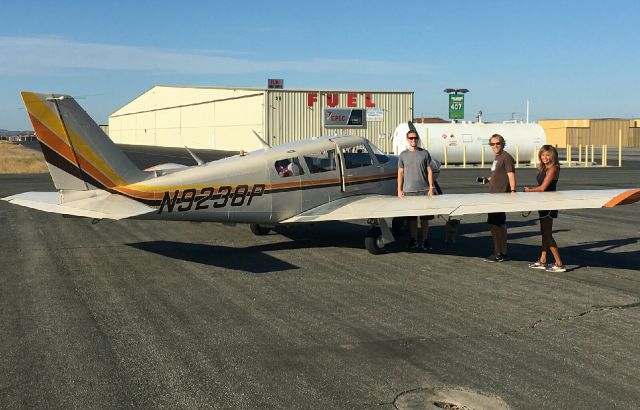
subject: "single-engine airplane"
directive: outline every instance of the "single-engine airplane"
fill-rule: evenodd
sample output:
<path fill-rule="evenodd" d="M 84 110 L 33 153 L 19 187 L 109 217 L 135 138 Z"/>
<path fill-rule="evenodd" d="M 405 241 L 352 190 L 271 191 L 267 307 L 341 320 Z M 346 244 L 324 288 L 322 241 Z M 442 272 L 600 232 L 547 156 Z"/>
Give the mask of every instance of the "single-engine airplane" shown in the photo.
<path fill-rule="evenodd" d="M 533 193 L 477 194 L 448 194 L 431 197 L 397 197 L 397 158 L 385 155 L 365 138 L 350 136 L 321 137 L 258 150 L 243 156 L 234 156 L 203 164 L 194 154 L 197 165 L 161 164 L 141 171 L 115 145 L 71 96 L 23 92 L 22 96 L 41 147 L 57 192 L 28 192 L 2 198 L 10 203 L 69 216 L 118 220 L 128 218 L 158 220 L 203 221 L 250 224 L 253 234 L 262 235 L 278 224 L 303 223 L 336 220 L 365 220 L 372 225 L 365 238 L 365 249 L 374 254 L 383 253 L 386 245 L 394 241 L 394 235 L 386 220 L 400 221 L 401 217 L 421 215 L 441 215 L 450 217 L 491 212 L 514 212 L 547 209 L 608 208 L 640 201 L 640 189 L 581 190 Z"/>

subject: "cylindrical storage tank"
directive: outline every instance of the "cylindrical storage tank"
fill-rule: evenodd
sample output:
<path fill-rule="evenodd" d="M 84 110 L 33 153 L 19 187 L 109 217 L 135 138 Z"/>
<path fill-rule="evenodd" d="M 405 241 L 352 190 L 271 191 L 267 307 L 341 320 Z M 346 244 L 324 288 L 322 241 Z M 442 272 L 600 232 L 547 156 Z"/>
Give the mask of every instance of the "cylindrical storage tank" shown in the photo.
<path fill-rule="evenodd" d="M 420 137 L 420 146 L 428 149 L 432 157 L 444 163 L 444 151 L 447 146 L 447 160 L 449 164 L 459 164 L 463 163 L 464 146 L 466 146 L 466 163 L 480 163 L 482 159 L 482 146 L 484 146 L 485 162 L 490 163 L 493 159 L 493 153 L 488 144 L 490 137 L 494 134 L 499 134 L 503 136 L 506 142 L 505 150 L 516 158 L 516 147 L 518 147 L 521 162 L 532 162 L 537 155 L 537 150 L 547 142 L 543 128 L 539 125 L 531 123 L 443 123 L 426 124 L 420 123 L 414 125 Z M 393 138 L 393 150 L 396 155 L 407 148 L 406 135 L 410 128 L 408 123 L 401 123 L 395 130 Z"/>

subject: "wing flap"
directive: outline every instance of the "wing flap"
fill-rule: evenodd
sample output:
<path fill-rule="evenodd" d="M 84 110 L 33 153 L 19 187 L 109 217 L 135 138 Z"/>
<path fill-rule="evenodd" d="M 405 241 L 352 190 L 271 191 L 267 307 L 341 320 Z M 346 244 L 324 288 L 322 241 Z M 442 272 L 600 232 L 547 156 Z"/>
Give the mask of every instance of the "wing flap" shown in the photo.
<path fill-rule="evenodd" d="M 350 220 L 374 218 L 386 218 L 408 216 L 437 215 L 458 216 L 496 212 L 522 212 L 549 209 L 580 209 L 608 207 L 627 204 L 640 201 L 640 189 L 614 189 L 612 190 L 583 190 L 548 192 L 538 192 L 494 194 L 487 193 L 475 194 L 449 194 L 432 197 L 409 197 L 399 198 L 394 196 L 376 195 L 362 195 L 343 198 L 317 207 L 285 220 L 280 223 L 315 222 L 337 220 Z"/>
<path fill-rule="evenodd" d="M 58 192 L 27 192 L 3 198 L 2 199 L 11 203 L 47 212 L 99 219 L 109 219 L 118 220 L 132 217 L 156 211 L 153 208 L 122 196 L 109 193 L 101 190 L 97 195 L 91 197 L 78 199 L 69 201 L 64 201 L 63 195 Z"/>

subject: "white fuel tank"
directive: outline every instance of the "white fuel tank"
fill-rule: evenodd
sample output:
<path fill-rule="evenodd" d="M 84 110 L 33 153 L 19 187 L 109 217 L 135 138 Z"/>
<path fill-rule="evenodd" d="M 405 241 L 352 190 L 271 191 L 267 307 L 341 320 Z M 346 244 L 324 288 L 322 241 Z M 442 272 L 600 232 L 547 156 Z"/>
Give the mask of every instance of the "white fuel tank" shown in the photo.
<path fill-rule="evenodd" d="M 428 149 L 432 157 L 444 163 L 445 147 L 447 147 L 447 161 L 450 165 L 463 163 L 464 146 L 466 146 L 466 163 L 480 163 L 482 159 L 482 150 L 484 146 L 485 163 L 492 162 L 494 155 L 488 144 L 492 134 L 501 134 L 506 142 L 505 150 L 516 158 L 516 146 L 519 151 L 520 162 L 533 162 L 537 155 L 537 150 L 548 141 L 543 129 L 539 124 L 527 123 L 439 123 L 431 124 L 413 123 L 420 137 L 420 146 Z M 407 123 L 402 123 L 396 128 L 393 138 L 393 150 L 396 155 L 407 148 L 406 135 L 410 128 Z"/>

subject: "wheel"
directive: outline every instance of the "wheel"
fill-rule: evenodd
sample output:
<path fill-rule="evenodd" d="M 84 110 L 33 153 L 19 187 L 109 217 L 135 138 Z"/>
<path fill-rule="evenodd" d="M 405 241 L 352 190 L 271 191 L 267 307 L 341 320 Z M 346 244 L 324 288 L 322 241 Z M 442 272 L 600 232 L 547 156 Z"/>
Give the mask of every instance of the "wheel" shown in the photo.
<path fill-rule="evenodd" d="M 378 227 L 372 227 L 367 233 L 365 237 L 365 249 L 372 254 L 377 255 L 385 252 L 385 246 L 382 240 L 381 229 Z"/>
<path fill-rule="evenodd" d="M 395 235 L 399 236 L 403 236 L 407 235 L 409 230 L 408 227 L 407 218 L 405 217 L 394 217 L 392 220 L 392 231 Z"/>
<path fill-rule="evenodd" d="M 267 227 L 262 226 L 258 224 L 250 224 L 250 229 L 253 234 L 258 236 L 267 235 L 270 231 L 271 229 Z"/>

